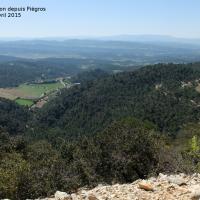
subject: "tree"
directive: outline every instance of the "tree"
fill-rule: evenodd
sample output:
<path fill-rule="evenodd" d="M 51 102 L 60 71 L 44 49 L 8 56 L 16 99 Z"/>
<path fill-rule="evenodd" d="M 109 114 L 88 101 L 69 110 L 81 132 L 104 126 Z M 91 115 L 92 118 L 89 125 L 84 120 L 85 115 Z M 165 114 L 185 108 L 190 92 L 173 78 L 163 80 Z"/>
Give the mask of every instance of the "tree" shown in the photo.
<path fill-rule="evenodd" d="M 22 177 L 26 177 L 30 169 L 30 165 L 24 160 L 20 154 L 15 153 L 9 154 L 6 154 L 0 163 L 0 199 L 8 198 L 13 199 L 21 199 L 19 198 L 18 197 L 18 192 L 20 188 L 20 184 L 25 180 L 22 180 Z"/>

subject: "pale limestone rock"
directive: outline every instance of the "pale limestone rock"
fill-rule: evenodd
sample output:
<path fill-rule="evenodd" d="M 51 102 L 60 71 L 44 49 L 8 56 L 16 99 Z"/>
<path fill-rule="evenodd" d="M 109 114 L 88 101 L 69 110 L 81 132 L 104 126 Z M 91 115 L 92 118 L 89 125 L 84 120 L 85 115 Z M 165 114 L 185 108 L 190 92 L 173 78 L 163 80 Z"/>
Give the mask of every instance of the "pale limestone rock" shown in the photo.
<path fill-rule="evenodd" d="M 172 175 L 168 177 L 168 181 L 171 183 L 181 186 L 182 185 L 186 185 L 186 181 L 182 176 L 178 175 Z"/>
<path fill-rule="evenodd" d="M 163 181 L 167 181 L 167 175 L 165 175 L 161 173 L 159 175 L 159 179 Z"/>
<path fill-rule="evenodd" d="M 55 200 L 71 200 L 72 198 L 70 197 L 72 196 L 64 192 L 57 191 L 55 194 Z"/>
<path fill-rule="evenodd" d="M 147 191 L 153 191 L 153 186 L 149 183 L 147 181 L 143 181 L 138 184 L 140 189 L 143 189 Z"/>
<path fill-rule="evenodd" d="M 191 195 L 192 199 L 197 200 L 199 200 L 200 198 L 200 184 L 198 185 L 191 186 L 193 187 L 189 190 L 191 190 Z"/>
<path fill-rule="evenodd" d="M 71 199 L 74 200 L 78 200 L 78 195 L 76 194 L 71 194 Z"/>
<path fill-rule="evenodd" d="M 146 180 L 138 180 L 130 184 L 126 184 L 104 185 L 98 185 L 97 187 L 90 190 L 86 188 L 80 188 L 77 193 L 69 195 L 65 193 L 67 199 L 74 200 L 200 200 L 200 174 L 195 174 L 190 176 L 185 174 L 173 175 L 167 175 L 161 174 L 156 178 L 150 178 Z M 139 186 L 139 184 L 142 185 L 142 190 Z M 51 199 L 52 200 L 59 200 L 55 198 Z M 43 200 L 51 200 L 49 198 Z M 148 187 L 146 190 L 146 185 Z"/>

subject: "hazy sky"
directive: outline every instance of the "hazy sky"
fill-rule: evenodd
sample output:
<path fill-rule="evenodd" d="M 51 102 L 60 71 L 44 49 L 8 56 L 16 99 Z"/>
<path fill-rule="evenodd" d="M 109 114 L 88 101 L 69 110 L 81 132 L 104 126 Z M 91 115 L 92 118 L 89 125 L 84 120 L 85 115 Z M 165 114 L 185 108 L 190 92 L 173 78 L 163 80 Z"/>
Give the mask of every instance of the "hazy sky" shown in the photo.
<path fill-rule="evenodd" d="M 181 37 L 193 37 L 200 38 L 200 0 L 0 0 L 0 7 L 8 6 L 19 7 L 24 6 L 47 7 L 47 13 L 32 14 L 28 13 L 24 14 L 22 18 L 9 19 L 0 17 L 0 37 L 40 37 L 63 36 L 78 36 L 76 35 L 87 36 L 114 35 L 123 34 L 150 34 L 169 35 Z"/>

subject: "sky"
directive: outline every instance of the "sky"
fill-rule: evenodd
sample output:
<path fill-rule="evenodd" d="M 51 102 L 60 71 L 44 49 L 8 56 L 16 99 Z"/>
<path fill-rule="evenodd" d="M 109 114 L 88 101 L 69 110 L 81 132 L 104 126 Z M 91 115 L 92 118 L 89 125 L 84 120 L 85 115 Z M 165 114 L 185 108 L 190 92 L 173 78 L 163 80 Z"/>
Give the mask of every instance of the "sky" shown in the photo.
<path fill-rule="evenodd" d="M 124 35 L 141 35 L 139 34 L 166 35 L 188 38 L 200 38 L 200 0 L 0 0 L 0 7 L 19 7 L 23 6 L 42 7 L 46 7 L 47 11 L 44 13 L 31 13 L 29 12 L 23 13 L 21 18 L 6 18 L 0 17 L 0 37 L 71 37 L 86 36 L 90 37 L 95 36 Z"/>

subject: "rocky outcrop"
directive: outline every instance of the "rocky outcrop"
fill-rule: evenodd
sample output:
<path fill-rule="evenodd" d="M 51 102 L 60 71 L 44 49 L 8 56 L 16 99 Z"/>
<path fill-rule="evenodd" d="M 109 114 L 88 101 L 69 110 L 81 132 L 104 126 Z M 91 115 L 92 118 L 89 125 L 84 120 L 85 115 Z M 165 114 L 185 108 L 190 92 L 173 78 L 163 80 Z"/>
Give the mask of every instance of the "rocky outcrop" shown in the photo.
<path fill-rule="evenodd" d="M 184 174 L 174 175 L 167 175 L 161 174 L 156 178 L 152 177 L 147 180 L 138 180 L 130 184 L 118 184 L 110 186 L 106 185 L 100 185 L 95 188 L 91 190 L 81 189 L 75 194 L 69 194 L 62 192 L 57 191 L 54 196 L 55 197 L 43 199 L 44 200 L 200 200 L 200 174 L 195 174 L 191 176 L 188 176 Z"/>
<path fill-rule="evenodd" d="M 64 192 L 57 191 L 55 194 L 55 200 L 72 200 L 71 195 L 68 194 Z"/>

